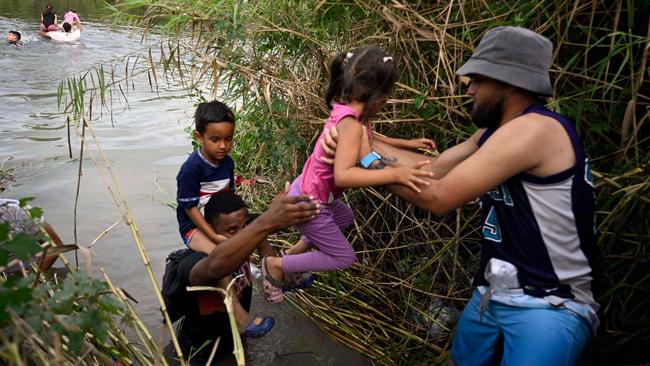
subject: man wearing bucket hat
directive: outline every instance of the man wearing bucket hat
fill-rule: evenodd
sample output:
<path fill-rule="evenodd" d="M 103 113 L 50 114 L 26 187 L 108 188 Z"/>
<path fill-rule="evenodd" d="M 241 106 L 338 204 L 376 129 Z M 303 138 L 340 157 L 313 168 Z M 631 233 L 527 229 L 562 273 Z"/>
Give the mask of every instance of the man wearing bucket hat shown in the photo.
<path fill-rule="evenodd" d="M 594 221 L 594 193 L 588 161 L 577 133 L 568 119 L 545 108 L 539 101 L 552 93 L 549 74 L 553 46 L 550 40 L 530 30 L 517 27 L 498 27 L 488 30 L 470 58 L 456 73 L 472 79 L 467 92 L 474 102 L 470 115 L 478 130 L 467 140 L 445 151 L 429 167 L 435 178 L 418 194 L 397 186 L 389 187 L 394 193 L 439 216 L 480 197 L 483 241 L 480 264 L 474 279 L 475 290 L 456 326 L 451 353 L 452 362 L 459 365 L 480 365 L 496 363 L 507 365 L 575 365 L 588 338 L 596 332 L 598 307 L 591 290 L 593 280 L 596 275 L 596 237 Z M 421 155 L 388 147 L 375 139 L 372 147 L 386 165 L 407 165 L 423 160 Z M 330 151 L 335 147 L 336 131 L 330 131 L 329 140 Z"/>

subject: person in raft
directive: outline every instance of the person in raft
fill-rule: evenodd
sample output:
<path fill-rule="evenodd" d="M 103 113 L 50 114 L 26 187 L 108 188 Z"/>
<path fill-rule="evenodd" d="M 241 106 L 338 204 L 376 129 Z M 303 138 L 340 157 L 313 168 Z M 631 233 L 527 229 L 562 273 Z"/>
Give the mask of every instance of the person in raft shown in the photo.
<path fill-rule="evenodd" d="M 366 47 L 337 55 L 330 64 L 331 76 L 325 99 L 328 106 L 332 108 L 325 128 L 335 127 L 339 133 L 339 148 L 336 152 L 334 167 L 319 160 L 324 153 L 319 142 L 306 162 L 302 172 L 291 185 L 289 196 L 312 195 L 322 208 L 316 218 L 297 226 L 302 233 L 301 248 L 292 248 L 282 257 L 265 257 L 262 261 L 263 280 L 266 299 L 270 302 L 277 303 L 283 300 L 282 288 L 307 272 L 320 271 L 335 271 L 350 267 L 356 259 L 356 254 L 342 231 L 353 223 L 354 217 L 352 210 L 340 200 L 343 188 L 365 187 L 396 183 L 419 192 L 418 185 L 428 184 L 423 178 L 432 174 L 418 169 L 429 162 L 423 161 L 409 166 L 383 170 L 366 170 L 361 167 L 374 161 L 371 155 L 365 155 L 371 151 L 368 144 L 372 136 L 371 119 L 382 109 L 397 78 L 397 72 L 393 58 L 384 51 L 375 47 Z M 401 148 L 433 148 L 433 141 L 426 139 L 408 140 L 383 138 Z M 313 246 L 317 247 L 320 251 L 306 251 Z M 340 102 L 331 106 L 334 99 Z"/>
<path fill-rule="evenodd" d="M 64 19 L 62 24 L 61 25 L 63 29 L 65 26 L 65 24 L 69 24 L 71 26 L 76 27 L 76 30 L 81 31 L 82 28 L 81 25 L 80 19 L 78 15 L 75 10 L 71 9 L 70 8 L 68 12 L 64 14 Z"/>
<path fill-rule="evenodd" d="M 58 29 L 57 25 L 58 21 L 58 17 L 54 10 L 52 4 L 47 4 L 44 10 L 41 15 L 40 32 L 56 31 Z"/>
<path fill-rule="evenodd" d="M 43 31 L 39 33 L 42 37 L 50 39 L 54 39 L 58 41 L 71 41 L 76 39 L 72 31 L 72 26 L 68 23 L 63 23 L 62 26 L 63 27 L 62 31 L 46 32 Z"/>

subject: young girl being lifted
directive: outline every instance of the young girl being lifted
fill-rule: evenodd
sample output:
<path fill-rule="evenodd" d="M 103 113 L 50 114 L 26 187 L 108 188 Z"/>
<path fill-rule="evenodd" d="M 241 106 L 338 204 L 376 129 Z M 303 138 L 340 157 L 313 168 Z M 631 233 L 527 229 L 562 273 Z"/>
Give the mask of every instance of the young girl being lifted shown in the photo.
<path fill-rule="evenodd" d="M 340 200 L 343 188 L 354 188 L 394 184 L 401 184 L 419 192 L 418 185 L 429 185 L 423 177 L 430 177 L 431 173 L 418 170 L 429 162 L 423 161 L 411 167 L 402 167 L 383 169 L 382 161 L 371 170 L 367 170 L 378 156 L 370 151 L 370 143 L 373 137 L 370 119 L 382 109 L 397 78 L 397 72 L 393 58 L 377 47 L 366 47 L 337 55 L 330 64 L 331 76 L 325 99 L 328 107 L 332 108 L 325 128 L 336 128 L 339 138 L 333 166 L 322 162 L 320 158 L 326 156 L 320 142 L 325 137 L 321 134 L 314 150 L 306 162 L 302 172 L 293 182 L 289 192 L 289 196 L 312 195 L 321 205 L 320 212 L 314 219 L 297 226 L 302 234 L 300 245 L 292 247 L 284 257 L 264 257 L 262 263 L 263 280 L 266 299 L 274 304 L 283 300 L 282 289 L 300 282 L 303 277 L 301 272 L 316 271 L 334 271 L 350 267 L 356 259 L 355 252 L 342 231 L 353 223 L 354 217 L 353 211 Z M 386 143 L 403 148 L 433 148 L 433 141 L 426 139 L 407 140 L 388 138 L 382 138 Z M 306 251 L 315 245 L 319 251 Z M 339 102 L 332 106 L 332 101 Z"/>

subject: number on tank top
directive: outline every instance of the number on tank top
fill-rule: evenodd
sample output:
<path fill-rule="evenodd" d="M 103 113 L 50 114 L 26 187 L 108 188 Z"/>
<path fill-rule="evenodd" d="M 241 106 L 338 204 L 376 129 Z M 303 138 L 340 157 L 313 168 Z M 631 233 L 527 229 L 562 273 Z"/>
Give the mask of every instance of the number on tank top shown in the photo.
<path fill-rule="evenodd" d="M 501 233 L 495 209 L 491 207 L 484 224 L 482 231 L 482 233 L 485 239 L 495 242 L 501 242 L 502 238 L 501 237 Z"/>
<path fill-rule="evenodd" d="M 592 172 L 588 158 L 585 158 L 584 169 L 584 181 L 592 187 L 594 187 L 593 181 L 593 177 Z"/>
<path fill-rule="evenodd" d="M 489 196 L 495 201 L 500 201 L 504 202 L 507 206 L 513 207 L 514 203 L 511 196 L 507 186 L 503 184 L 493 189 L 489 192 Z"/>

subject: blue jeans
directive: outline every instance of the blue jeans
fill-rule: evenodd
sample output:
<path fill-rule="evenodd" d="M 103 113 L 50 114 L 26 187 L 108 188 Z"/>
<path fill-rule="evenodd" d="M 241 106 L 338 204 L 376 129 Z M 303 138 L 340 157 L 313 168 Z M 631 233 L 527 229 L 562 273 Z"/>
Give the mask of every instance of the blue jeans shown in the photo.
<path fill-rule="evenodd" d="M 481 318 L 479 310 L 481 295 L 476 289 L 457 323 L 451 350 L 451 358 L 458 366 L 469 365 L 524 365 L 528 366 L 543 365 L 575 365 L 590 335 L 590 327 L 584 319 L 564 307 L 532 308 L 511 306 L 490 300 Z M 501 360 L 496 359 L 501 345 L 503 345 Z"/>

